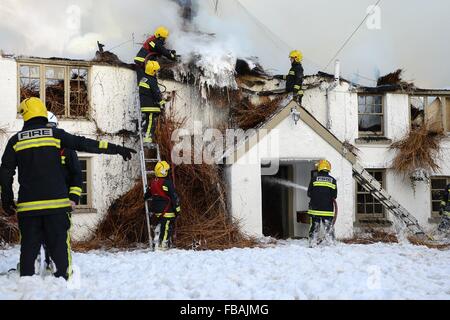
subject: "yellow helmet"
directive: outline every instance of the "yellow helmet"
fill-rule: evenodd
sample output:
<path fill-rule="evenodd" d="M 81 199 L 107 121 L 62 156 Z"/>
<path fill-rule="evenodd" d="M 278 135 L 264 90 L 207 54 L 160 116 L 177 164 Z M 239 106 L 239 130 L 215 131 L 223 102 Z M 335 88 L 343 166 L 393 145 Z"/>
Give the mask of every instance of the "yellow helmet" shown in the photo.
<path fill-rule="evenodd" d="M 157 73 L 156 72 L 160 70 L 160 64 L 156 61 L 151 61 L 153 60 L 149 61 L 148 61 L 146 65 L 145 72 L 147 74 L 153 76 Z"/>
<path fill-rule="evenodd" d="M 24 121 L 27 121 L 33 118 L 38 117 L 43 117 L 48 118 L 47 108 L 41 99 L 34 97 L 30 98 L 28 98 L 22 101 L 19 107 L 19 112 L 23 117 Z"/>
<path fill-rule="evenodd" d="M 157 177 L 167 177 L 168 174 L 170 169 L 170 165 L 165 161 L 161 161 L 157 163 L 155 167 L 155 173 Z"/>
<path fill-rule="evenodd" d="M 330 172 L 331 170 L 331 165 L 329 161 L 325 160 L 320 160 L 318 164 L 318 169 L 319 173 L 321 171 L 326 171 Z"/>
<path fill-rule="evenodd" d="M 162 26 L 161 26 L 157 28 L 154 34 L 157 38 L 164 38 L 164 39 L 168 38 L 169 34 L 169 30 L 166 28 Z"/>
<path fill-rule="evenodd" d="M 293 59 L 297 62 L 301 62 L 303 58 L 303 56 L 301 52 L 297 50 L 293 50 L 295 51 L 291 51 L 289 55 L 289 58 L 295 58 Z"/>

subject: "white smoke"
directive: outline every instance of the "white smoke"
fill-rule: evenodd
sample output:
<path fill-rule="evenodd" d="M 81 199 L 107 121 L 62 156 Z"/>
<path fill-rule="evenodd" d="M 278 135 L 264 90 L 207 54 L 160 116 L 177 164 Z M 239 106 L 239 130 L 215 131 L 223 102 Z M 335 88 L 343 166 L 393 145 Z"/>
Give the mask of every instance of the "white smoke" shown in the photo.
<path fill-rule="evenodd" d="M 215 41 L 203 46 L 193 38 L 183 33 L 183 22 L 179 15 L 179 7 L 176 1 L 164 0 L 139 1 L 135 0 L 39 0 L 0 0 L 0 47 L 4 52 L 45 57 L 50 56 L 87 59 L 93 58 L 99 40 L 126 62 L 131 62 L 145 36 L 153 32 L 158 25 L 166 25 L 171 31 L 169 45 L 181 54 L 206 52 L 209 58 L 224 56 L 242 57 L 257 56 L 265 69 L 277 73 L 285 73 L 289 67 L 288 52 L 293 49 L 301 49 L 305 55 L 304 66 L 307 73 L 313 73 L 325 66 L 343 42 L 359 23 L 374 0 L 335 1 L 289 0 L 218 0 L 218 9 L 215 13 L 215 0 L 193 0 L 198 8 L 194 23 L 198 30 L 215 34 Z M 405 68 L 407 79 L 415 80 L 416 84 L 427 87 L 449 87 L 450 73 L 446 71 L 450 44 L 446 40 L 450 31 L 450 24 L 446 23 L 450 9 L 450 2 L 446 0 L 425 1 L 421 0 L 398 0 L 394 1 L 383 1 L 381 5 L 381 30 L 372 32 L 363 26 L 355 35 L 340 55 L 343 75 L 351 80 L 355 79 L 358 72 L 371 78 L 376 78 L 377 73 L 385 74 L 399 68 Z M 135 41 L 131 41 L 133 33 Z"/>

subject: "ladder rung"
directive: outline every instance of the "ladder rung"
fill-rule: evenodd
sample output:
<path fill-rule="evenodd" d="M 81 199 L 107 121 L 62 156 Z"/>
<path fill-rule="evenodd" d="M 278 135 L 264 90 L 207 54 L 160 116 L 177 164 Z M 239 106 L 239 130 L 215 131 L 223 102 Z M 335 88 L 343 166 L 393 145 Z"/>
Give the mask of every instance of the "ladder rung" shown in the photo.
<path fill-rule="evenodd" d="M 148 162 L 146 163 L 151 162 L 157 162 L 160 160 L 156 158 L 152 159 L 154 158 L 150 159 L 145 159 L 145 162 Z"/>
<path fill-rule="evenodd" d="M 155 174 L 155 171 L 146 171 L 147 174 Z"/>

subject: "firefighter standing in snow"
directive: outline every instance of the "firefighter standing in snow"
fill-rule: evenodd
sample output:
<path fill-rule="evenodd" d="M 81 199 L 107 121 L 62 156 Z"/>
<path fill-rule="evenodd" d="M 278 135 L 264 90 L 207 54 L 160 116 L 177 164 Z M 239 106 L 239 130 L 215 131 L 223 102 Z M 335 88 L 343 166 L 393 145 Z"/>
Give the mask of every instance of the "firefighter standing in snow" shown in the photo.
<path fill-rule="evenodd" d="M 143 120 L 144 143 L 154 143 L 154 135 L 156 128 L 158 118 L 162 110 L 164 110 L 166 101 L 162 99 L 162 96 L 158 85 L 158 81 L 156 76 L 158 71 L 160 70 L 160 64 L 156 61 L 148 61 L 146 65 L 145 72 L 146 75 L 142 77 L 139 86 L 140 106 Z"/>
<path fill-rule="evenodd" d="M 442 195 L 441 200 L 441 210 L 440 208 L 441 221 L 438 227 L 439 232 L 440 231 L 445 232 L 450 230 L 450 184 L 448 184 L 445 190 Z"/>
<path fill-rule="evenodd" d="M 47 127 L 48 120 L 47 110 L 43 102 L 37 98 L 27 98 L 20 104 L 19 111 L 22 115 L 24 120 L 24 128 L 9 139 L 3 155 L 0 170 L 2 209 L 9 215 L 18 214 L 18 219 L 21 236 L 20 271 L 21 276 L 34 276 L 34 264 L 44 238 L 46 240 L 51 257 L 56 266 L 55 276 L 68 279 L 72 274 L 71 263 L 70 232 L 71 222 L 70 218 L 71 204 L 61 162 L 60 149 L 66 148 L 93 153 L 119 154 L 126 160 L 131 159 L 131 155 L 135 150 L 101 141 L 97 141 L 83 137 L 72 135 L 60 129 Z M 17 207 L 14 201 L 14 195 L 12 186 L 16 168 L 18 168 L 19 193 Z"/>
<path fill-rule="evenodd" d="M 159 235 L 159 239 L 156 239 L 157 243 L 156 248 L 162 249 L 166 249 L 170 247 L 172 238 L 175 220 L 180 214 L 181 211 L 180 202 L 173 183 L 169 177 L 170 165 L 165 161 L 161 161 L 156 164 L 155 169 L 156 178 L 151 183 L 150 187 L 145 196 L 145 200 L 151 199 L 151 204 L 150 209 L 158 219 L 156 235 Z"/>
<path fill-rule="evenodd" d="M 329 173 L 331 170 L 331 164 L 326 160 L 321 160 L 318 165 L 318 173 L 312 178 L 308 188 L 307 196 L 311 198 L 308 214 L 311 216 L 311 225 L 309 235 L 310 244 L 313 245 L 316 243 L 321 223 L 325 225 L 326 238 L 330 238 L 334 240 L 333 228 L 334 208 L 334 201 L 337 197 L 337 189 L 336 180 Z"/>
<path fill-rule="evenodd" d="M 297 50 L 291 51 L 289 56 L 291 63 L 291 67 L 289 71 L 288 75 L 278 75 L 273 78 L 277 79 L 286 80 L 286 92 L 292 92 L 295 101 L 300 105 L 302 104 L 303 91 L 302 89 L 304 73 L 304 70 L 301 63 L 303 56 L 301 52 Z"/>
<path fill-rule="evenodd" d="M 136 65 L 137 79 L 138 83 L 144 75 L 145 67 L 147 61 L 156 60 L 162 56 L 174 61 L 177 59 L 175 50 L 169 50 L 165 48 L 165 42 L 169 35 L 169 32 L 167 28 L 161 26 L 157 28 L 153 36 L 152 36 L 146 40 L 137 55 L 134 59 Z"/>
<path fill-rule="evenodd" d="M 60 150 L 61 161 L 61 165 L 62 165 L 66 183 L 68 189 L 70 202 L 71 202 L 72 212 L 75 208 L 79 203 L 82 191 L 82 172 L 80 164 L 77 153 L 73 150 L 68 148 L 64 148 Z M 58 127 L 58 119 L 52 112 L 48 112 L 48 127 Z M 44 238 L 45 259 L 46 269 L 49 270 L 51 265 L 49 253 Z"/>

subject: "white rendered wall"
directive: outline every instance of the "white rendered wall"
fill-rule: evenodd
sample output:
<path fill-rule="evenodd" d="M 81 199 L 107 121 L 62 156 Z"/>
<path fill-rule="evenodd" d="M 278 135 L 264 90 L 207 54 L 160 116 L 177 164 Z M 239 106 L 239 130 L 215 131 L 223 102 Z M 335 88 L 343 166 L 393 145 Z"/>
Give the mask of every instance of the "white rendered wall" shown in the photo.
<path fill-rule="evenodd" d="M 89 81 L 92 115 L 101 130 L 109 135 L 98 136 L 96 132 L 97 128 L 94 121 L 84 120 L 65 120 L 60 118 L 60 127 L 70 133 L 80 135 L 99 140 L 106 140 L 120 145 L 124 144 L 137 149 L 134 139 L 126 139 L 112 135 L 122 129 L 133 130 L 131 120 L 135 117 L 133 113 L 136 107 L 136 77 L 134 71 L 122 68 L 106 66 L 92 66 Z M 122 157 L 113 155 L 98 155 L 79 153 L 79 157 L 90 157 L 91 163 L 92 211 L 87 209 L 88 213 L 73 213 L 73 239 L 80 239 L 88 235 L 88 231 L 93 229 L 98 221 L 103 217 L 113 200 L 129 190 L 139 176 L 138 171 L 139 166 L 137 156 L 131 162 L 124 162 Z M 17 88 L 17 62 L 12 59 L 0 59 L 0 93 L 2 97 L 0 101 L 0 128 L 4 128 L 8 134 L 0 136 L 0 153 L 3 154 L 7 139 L 21 129 L 23 125 L 23 120 L 17 118 L 18 93 Z M 14 188 L 17 195 L 18 185 L 15 183 Z"/>
<path fill-rule="evenodd" d="M 241 221 L 244 231 L 251 235 L 262 236 L 261 170 L 261 160 L 277 156 L 282 160 L 296 161 L 307 160 L 317 160 L 323 158 L 329 159 L 333 165 L 331 174 L 336 178 L 338 186 L 338 204 L 340 213 L 336 226 L 336 234 L 338 238 L 344 238 L 351 237 L 353 233 L 354 205 L 354 188 L 351 164 L 345 160 L 310 128 L 301 121 L 296 126 L 290 116 L 276 127 L 277 133 L 273 131 L 265 138 L 276 139 L 279 143 L 279 154 L 258 155 L 255 146 L 234 165 L 227 167 L 227 175 L 230 180 L 229 194 L 233 216 Z"/>
<path fill-rule="evenodd" d="M 419 223 L 427 230 L 429 231 L 436 227 L 436 224 L 429 220 L 431 217 L 431 203 L 430 184 L 427 182 L 416 182 L 414 189 L 409 178 L 397 173 L 392 169 L 392 162 L 395 156 L 395 152 L 389 149 L 389 143 L 385 144 L 358 144 L 359 154 L 361 164 L 367 168 L 382 169 L 386 169 L 386 177 L 385 188 L 393 197 L 396 200 L 418 219 Z M 410 126 L 409 115 L 410 115 L 408 94 L 386 94 L 384 98 L 385 108 L 385 136 L 394 142 L 404 137 L 409 131 Z M 447 137 L 442 143 L 441 158 L 439 162 L 442 170 L 433 175 L 450 176 L 450 166 L 448 164 L 450 160 L 450 141 Z"/>

